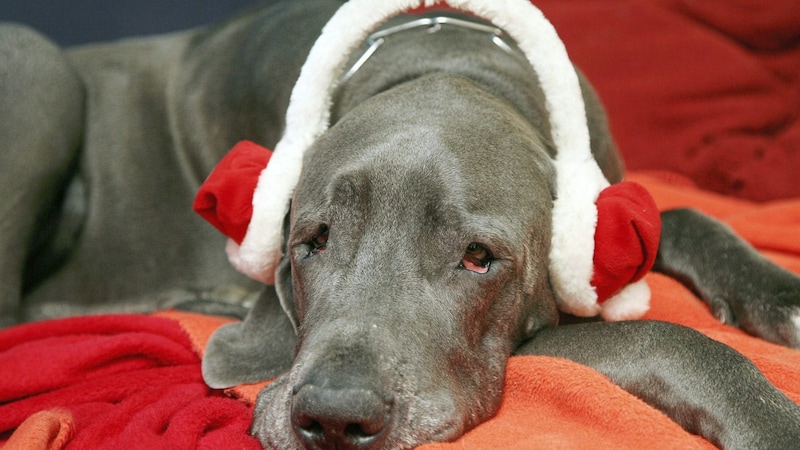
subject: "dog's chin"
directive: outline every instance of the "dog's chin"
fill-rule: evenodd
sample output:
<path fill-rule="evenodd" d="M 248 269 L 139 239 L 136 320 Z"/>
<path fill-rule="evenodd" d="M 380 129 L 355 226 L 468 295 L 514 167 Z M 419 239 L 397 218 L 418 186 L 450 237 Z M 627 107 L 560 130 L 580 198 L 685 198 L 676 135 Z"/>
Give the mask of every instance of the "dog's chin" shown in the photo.
<path fill-rule="evenodd" d="M 457 406 L 451 395 L 442 390 L 432 394 L 412 395 L 396 398 L 391 426 L 384 438 L 372 448 L 377 449 L 411 449 L 426 443 L 454 441 L 471 428 L 489 417 L 478 417 L 474 414 L 463 414 L 465 408 Z M 304 449 L 303 445 L 294 434 L 291 422 L 292 390 L 289 374 L 281 377 L 269 385 L 260 393 L 256 404 L 251 434 L 257 438 L 266 449 Z"/>

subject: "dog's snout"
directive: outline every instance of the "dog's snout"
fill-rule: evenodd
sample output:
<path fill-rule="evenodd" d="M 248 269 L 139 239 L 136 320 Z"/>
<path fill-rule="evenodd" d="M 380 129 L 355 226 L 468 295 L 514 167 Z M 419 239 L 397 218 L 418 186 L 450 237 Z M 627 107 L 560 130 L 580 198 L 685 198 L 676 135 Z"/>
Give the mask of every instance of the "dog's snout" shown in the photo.
<path fill-rule="evenodd" d="M 360 449 L 377 448 L 388 434 L 390 424 L 392 400 L 383 398 L 370 389 L 356 388 L 327 388 L 307 383 L 297 391 L 293 399 L 291 419 L 294 432 L 307 449 Z"/>

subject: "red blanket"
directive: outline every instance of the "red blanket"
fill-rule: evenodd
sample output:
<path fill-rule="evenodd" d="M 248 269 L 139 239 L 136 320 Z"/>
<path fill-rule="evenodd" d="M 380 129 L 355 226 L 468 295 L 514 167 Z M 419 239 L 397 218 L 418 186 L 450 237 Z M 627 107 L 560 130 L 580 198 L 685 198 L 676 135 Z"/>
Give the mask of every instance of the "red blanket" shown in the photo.
<path fill-rule="evenodd" d="M 176 321 L 159 317 L 132 315 L 114 315 L 76 318 L 29 324 L 0 332 L 0 434 L 6 438 L 15 427 L 6 447 L 23 449 L 96 448 L 120 449 L 125 448 L 206 448 L 260 448 L 257 442 L 247 435 L 252 413 L 247 406 L 205 386 L 200 373 L 199 359 L 188 336 Z"/>
<path fill-rule="evenodd" d="M 609 112 L 612 128 L 630 169 L 666 169 L 687 175 L 704 188 L 755 200 L 795 197 L 800 196 L 797 174 L 800 167 L 800 7 L 797 0 L 572 0 L 535 0 L 557 29 L 573 59 L 597 88 Z"/>
<path fill-rule="evenodd" d="M 155 315 L 115 315 L 66 319 L 23 325 L 0 332 L 0 437 L 8 439 L 8 448 L 27 448 L 260 448 L 247 434 L 254 398 L 261 386 L 243 386 L 224 392 L 208 389 L 200 377 L 200 355 L 210 333 L 227 319 L 166 311 Z M 498 415 L 454 443 L 425 446 L 431 449 L 460 448 L 677 448 L 711 447 L 707 442 L 682 430 L 659 412 L 615 386 L 597 372 L 563 360 L 541 357 L 515 357 L 509 362 L 504 400 Z M 698 190 L 682 177 L 663 173 L 637 173 L 629 177 L 648 186 L 661 208 L 689 204 L 724 220 L 776 262 L 800 273 L 800 199 L 757 204 Z M 800 352 L 770 344 L 719 323 L 693 294 L 672 280 L 652 273 L 648 278 L 653 291 L 652 309 L 646 317 L 685 324 L 740 350 L 792 399 L 800 404 Z"/>

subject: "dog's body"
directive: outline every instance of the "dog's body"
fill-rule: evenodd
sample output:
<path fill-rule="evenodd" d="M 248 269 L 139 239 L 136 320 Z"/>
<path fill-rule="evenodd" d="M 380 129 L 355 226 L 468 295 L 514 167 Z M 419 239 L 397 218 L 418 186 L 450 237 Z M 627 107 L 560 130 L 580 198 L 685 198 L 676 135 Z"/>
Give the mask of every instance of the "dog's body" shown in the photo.
<path fill-rule="evenodd" d="M 495 414 L 506 361 L 512 352 L 563 356 L 590 365 L 666 412 L 684 426 L 724 446 L 784 448 L 800 439 L 800 409 L 776 390 L 743 357 L 684 328 L 653 322 L 556 326 L 558 313 L 546 269 L 555 176 L 547 114 L 535 75 L 522 54 L 502 51 L 481 32 L 446 26 L 434 34 L 422 28 L 393 35 L 337 92 L 331 127 L 308 152 L 288 223 L 285 256 L 276 275 L 276 289 L 265 288 L 244 322 L 224 327 L 211 340 L 204 363 L 205 378 L 214 386 L 280 376 L 259 398 L 253 431 L 266 445 L 283 448 L 407 448 L 427 441 L 452 439 Z M 192 199 L 203 179 L 235 141 L 248 138 L 272 147 L 280 138 L 291 89 L 312 43 L 339 2 L 304 0 L 266 5 L 214 28 L 61 52 L 31 32 L 11 25 L 0 28 L 0 57 L 11 62 L 0 87 L 8 100 L 0 108 L 0 194 L 7 200 L 0 211 L 0 317 L 5 323 L 82 313 L 147 310 L 199 299 L 238 303 L 260 287 L 231 269 L 223 251 L 224 239 L 189 211 Z M 719 317 L 777 343 L 800 346 L 796 317 L 800 294 L 798 278 L 768 263 L 719 224 L 688 210 L 664 213 L 664 229 L 656 268 L 684 280 L 709 302 Z M 597 100 L 584 84 L 594 156 L 609 181 L 620 181 L 623 171 Z"/>

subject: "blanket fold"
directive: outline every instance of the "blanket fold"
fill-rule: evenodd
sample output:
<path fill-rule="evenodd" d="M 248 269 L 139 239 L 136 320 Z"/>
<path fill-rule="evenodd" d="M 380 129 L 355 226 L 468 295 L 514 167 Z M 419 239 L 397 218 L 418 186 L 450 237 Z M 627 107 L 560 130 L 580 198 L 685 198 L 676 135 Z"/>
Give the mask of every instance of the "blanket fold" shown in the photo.
<path fill-rule="evenodd" d="M 10 437 L 6 445 L 10 448 L 127 448 L 158 449 L 223 448 L 230 445 L 240 448 L 259 449 L 260 445 L 247 434 L 252 414 L 247 406 L 207 387 L 202 380 L 198 356 L 188 335 L 176 320 L 140 315 L 103 315 L 57 320 L 22 325 L 0 332 L 0 427 L 0 436 Z"/>

